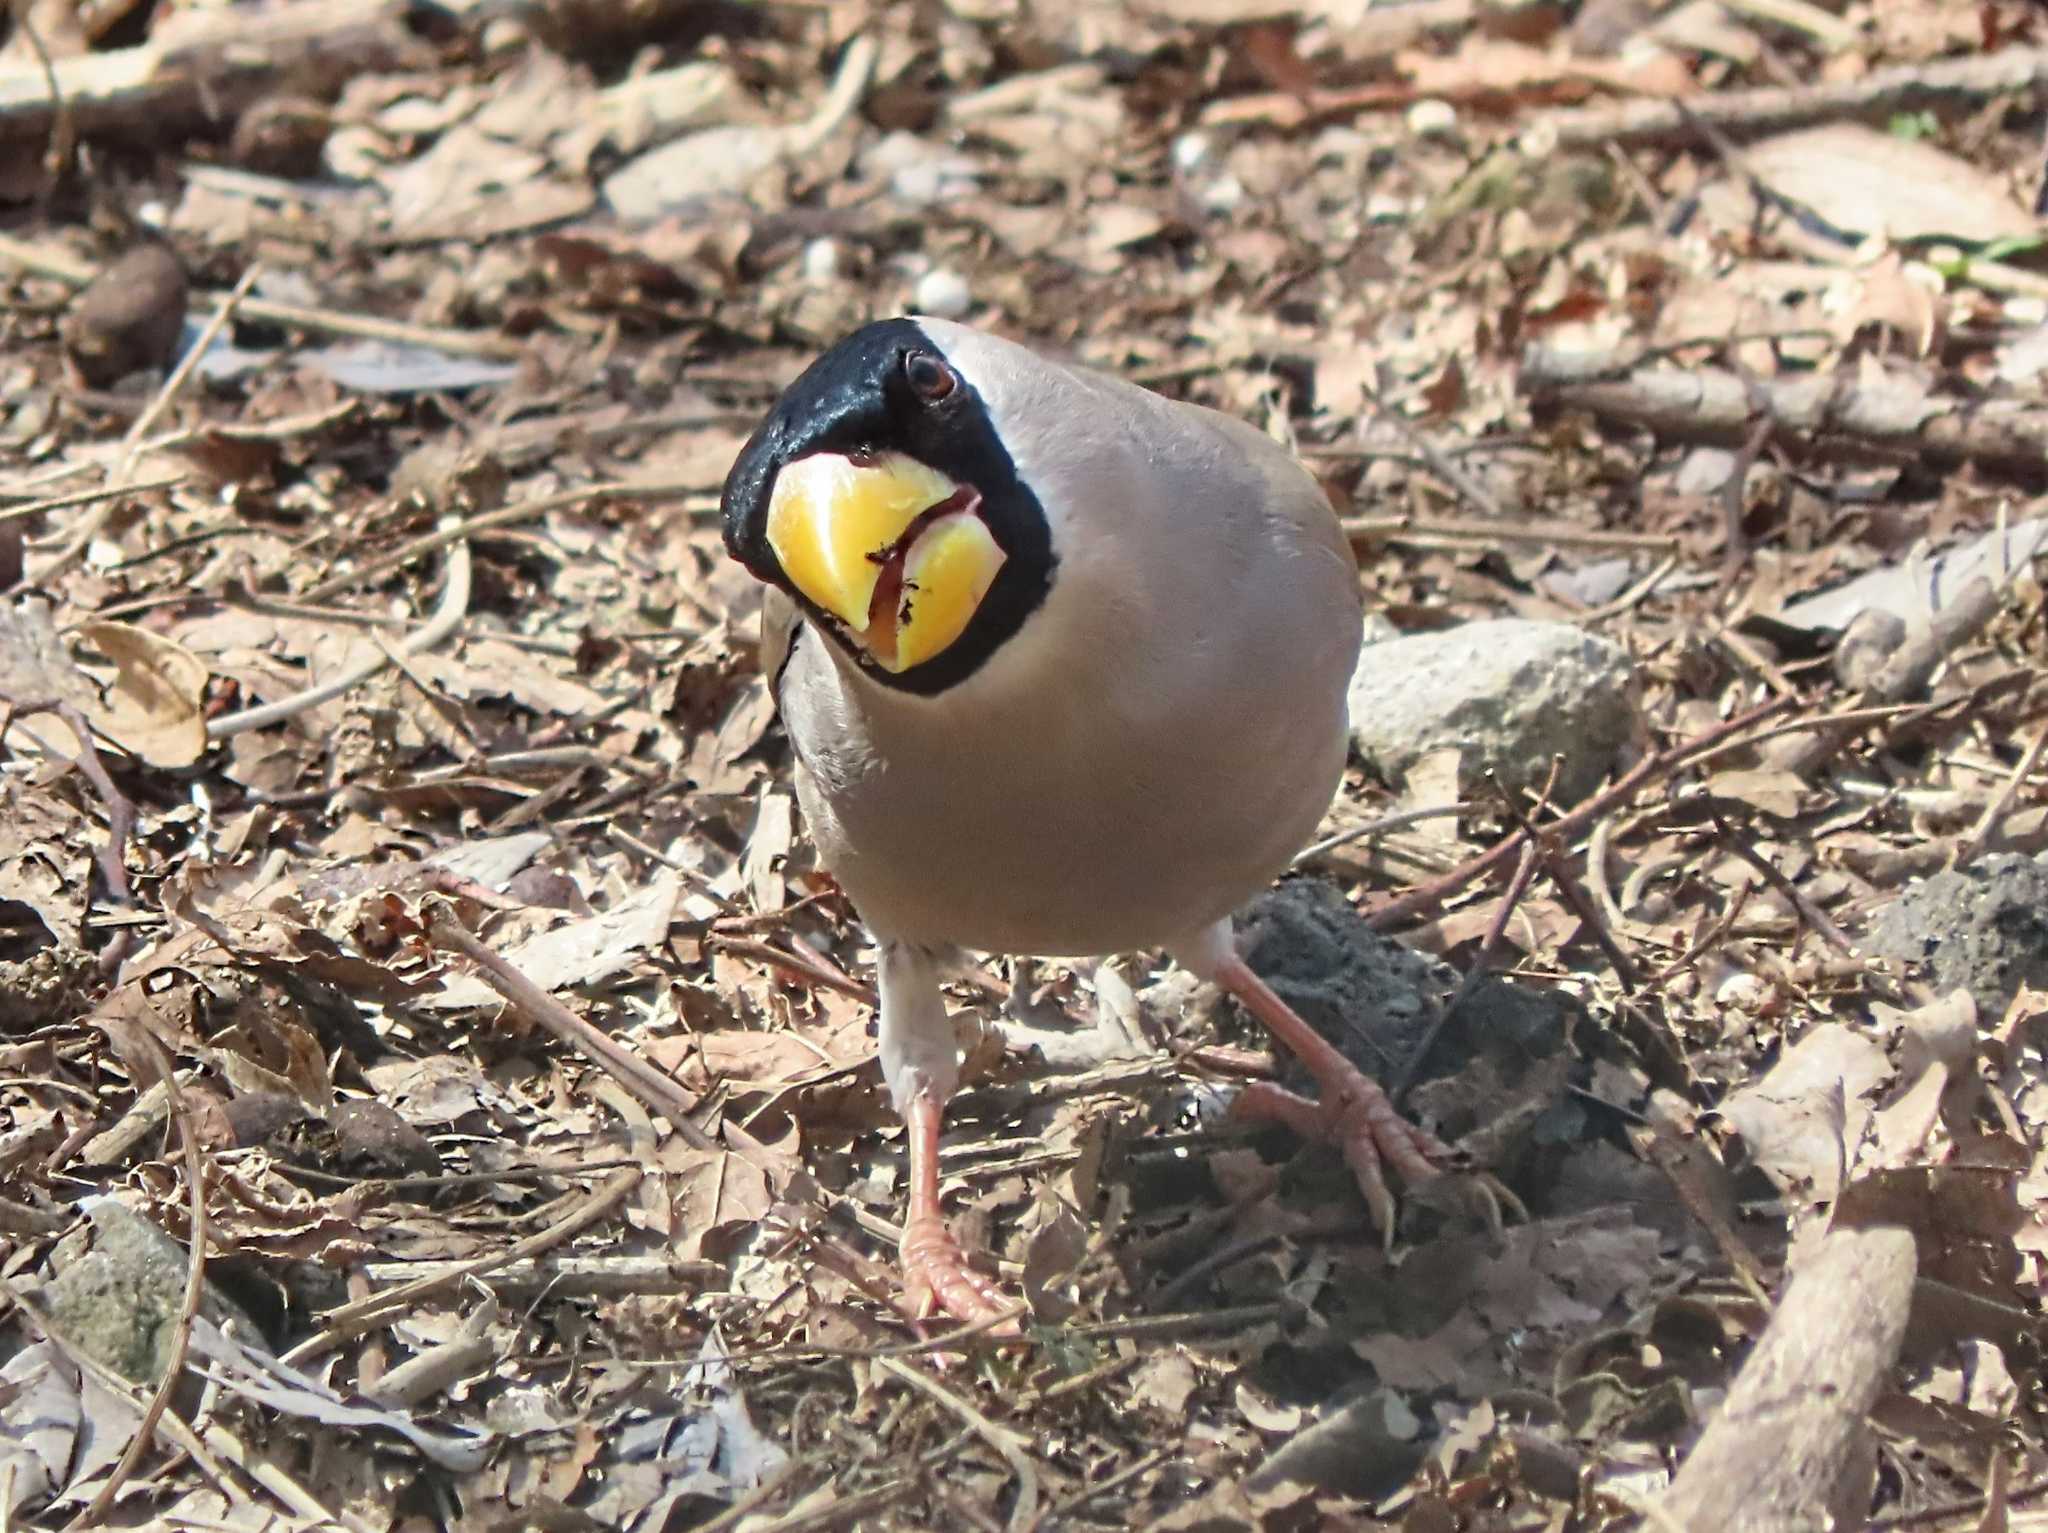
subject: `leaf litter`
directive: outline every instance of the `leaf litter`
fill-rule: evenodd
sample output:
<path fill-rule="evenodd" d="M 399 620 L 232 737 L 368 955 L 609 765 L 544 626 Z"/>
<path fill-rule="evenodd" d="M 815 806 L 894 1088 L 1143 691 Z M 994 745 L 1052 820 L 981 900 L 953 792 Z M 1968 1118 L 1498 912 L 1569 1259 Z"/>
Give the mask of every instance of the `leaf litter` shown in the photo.
<path fill-rule="evenodd" d="M 2034 1376 L 2048 1229 L 2041 1064 L 2048 935 L 2029 892 L 2048 839 L 2042 656 L 2041 18 L 2015 1 L 1531 10 L 1314 1 L 495 9 L 251 0 L 198 8 L 17 6 L 0 45 L 0 795 L 0 1231 L 7 1243 L 0 1484 L 23 1524 L 436 1527 L 1663 1527 L 1702 1504 L 1675 1465 L 1725 1463 L 1747 1358 L 1836 1357 L 1867 1414 L 1787 1426 L 1843 1446 L 1828 1510 L 1884 1526 L 2024 1526 L 2048 1485 Z M 1256 421 L 1300 450 L 1337 501 L 1388 635 L 1504 618 L 1568 626 L 1626 651 L 1634 728 L 1581 798 L 1473 769 L 1495 746 L 1423 740 L 1399 782 L 1354 767 L 1298 877 L 1250 923 L 1276 986 L 1529 1206 L 1500 1230 L 1425 1190 L 1383 1251 L 1333 1156 L 1217 1123 L 1232 1090 L 1287 1065 L 1153 954 L 1102 971 L 977 961 L 952 988 L 968 1066 L 943 1168 L 959 1231 L 1033 1307 L 1024 1343 L 937 1342 L 890 1306 L 902 1143 L 875 1070 L 864 937 L 794 816 L 787 753 L 751 649 L 760 595 L 718 547 L 717 486 L 751 423 L 811 353 L 863 319 L 912 307 L 961 316 Z M 1790 1287 L 1886 1229 L 1911 1235 L 1910 1284 L 1834 1314 Z M 1812 1511 L 1759 1438 L 1753 1495 Z"/>

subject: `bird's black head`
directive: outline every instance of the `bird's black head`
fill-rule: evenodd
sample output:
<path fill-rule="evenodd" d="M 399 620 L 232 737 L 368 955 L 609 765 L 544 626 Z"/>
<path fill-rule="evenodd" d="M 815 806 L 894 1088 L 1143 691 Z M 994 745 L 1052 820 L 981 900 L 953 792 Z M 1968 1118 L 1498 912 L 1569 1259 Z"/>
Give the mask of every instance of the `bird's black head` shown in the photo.
<path fill-rule="evenodd" d="M 967 372 L 912 318 L 869 323 L 825 352 L 789 386 L 739 454 L 725 482 L 721 508 L 727 550 L 759 578 L 783 588 L 878 683 L 915 693 L 936 694 L 971 675 L 1019 629 L 1050 588 L 1055 563 L 1047 519 L 1035 493 L 1020 478 L 987 403 Z"/>

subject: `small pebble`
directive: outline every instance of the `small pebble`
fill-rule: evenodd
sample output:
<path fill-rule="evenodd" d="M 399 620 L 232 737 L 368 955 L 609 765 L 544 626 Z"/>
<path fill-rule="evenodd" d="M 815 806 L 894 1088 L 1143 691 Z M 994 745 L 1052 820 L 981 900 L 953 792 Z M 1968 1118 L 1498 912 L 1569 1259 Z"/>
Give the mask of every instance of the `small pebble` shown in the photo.
<path fill-rule="evenodd" d="M 1227 214 L 1235 211 L 1243 204 L 1246 195 L 1244 186 L 1234 174 L 1226 172 L 1206 182 L 1200 189 L 1199 200 L 1205 210 L 1217 214 Z"/>
<path fill-rule="evenodd" d="M 496 17 L 486 24 L 481 35 L 482 50 L 487 56 L 498 57 L 525 50 L 532 44 L 532 32 L 524 22 L 512 17 Z"/>
<path fill-rule="evenodd" d="M 1407 125 L 1410 132 L 1419 137 L 1449 134 L 1457 129 L 1458 121 L 1456 109 L 1446 101 L 1433 99 L 1416 102 L 1407 112 Z"/>
<path fill-rule="evenodd" d="M 943 319 L 958 319 L 964 316 L 972 306 L 971 290 L 963 277 L 947 268 L 934 268 L 918 280 L 913 295 L 914 307 L 919 312 Z"/>
<path fill-rule="evenodd" d="M 801 260 L 802 277 L 808 283 L 821 284 L 833 281 L 841 275 L 842 267 L 841 250 L 837 241 L 829 238 L 819 238 L 811 241 L 804 247 Z"/>
<path fill-rule="evenodd" d="M 1179 174 L 1190 175 L 1203 168 L 1212 156 L 1213 144 L 1208 135 L 1197 132 L 1189 132 L 1174 138 L 1171 148 L 1171 157 L 1174 168 Z"/>
<path fill-rule="evenodd" d="M 1717 986 L 1714 997 L 1715 1004 L 1724 1009 L 1752 1013 L 1760 1011 L 1768 995 L 1768 987 L 1760 977 L 1747 971 L 1739 971 L 1730 975 Z"/>

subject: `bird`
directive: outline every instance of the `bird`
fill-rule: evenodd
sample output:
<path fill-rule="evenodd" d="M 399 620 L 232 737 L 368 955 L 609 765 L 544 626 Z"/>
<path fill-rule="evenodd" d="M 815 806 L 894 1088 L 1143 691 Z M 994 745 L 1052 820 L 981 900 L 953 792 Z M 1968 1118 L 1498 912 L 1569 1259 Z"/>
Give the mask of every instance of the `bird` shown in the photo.
<path fill-rule="evenodd" d="M 1231 994 L 1308 1068 L 1314 1100 L 1263 1081 L 1245 1088 L 1232 1107 L 1238 1118 L 1276 1120 L 1340 1148 L 1381 1231 L 1394 1227 L 1387 1168 L 1412 1187 L 1444 1171 L 1452 1154 L 1254 974 L 1235 948 L 1231 915 L 1281 873 L 1320 823 L 1340 783 L 1348 751 L 1347 693 L 1363 638 L 1357 562 L 1324 489 L 1291 452 L 1250 424 L 953 321 L 912 314 L 868 322 L 822 352 L 784 391 L 735 458 L 720 499 L 726 550 L 764 586 L 761 662 L 792 750 L 795 791 L 812 841 L 877 949 L 878 1049 L 885 1083 L 906 1130 L 909 1186 L 898 1260 L 914 1313 L 998 1326 L 1015 1308 L 949 1232 L 940 1207 L 937 1147 L 960 1061 L 941 986 L 961 952 L 1084 960 L 1155 949 Z"/>

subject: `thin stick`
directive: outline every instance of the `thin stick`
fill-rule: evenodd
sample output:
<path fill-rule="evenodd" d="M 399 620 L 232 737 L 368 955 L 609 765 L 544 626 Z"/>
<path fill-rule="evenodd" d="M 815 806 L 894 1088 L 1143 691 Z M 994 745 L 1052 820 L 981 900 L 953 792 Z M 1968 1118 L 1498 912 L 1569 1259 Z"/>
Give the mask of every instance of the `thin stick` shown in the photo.
<path fill-rule="evenodd" d="M 1721 844 L 1733 852 L 1790 902 L 1799 916 L 1829 945 L 1846 954 L 1854 954 L 1855 947 L 1836 923 L 1780 869 L 1771 863 L 1739 836 L 1734 828 L 1716 811 L 1713 816 Z"/>
<path fill-rule="evenodd" d="M 1024 1450 L 1019 1433 L 995 1424 L 966 1400 L 896 1357 L 877 1358 L 878 1367 L 917 1389 L 965 1422 L 1007 1462 L 1020 1485 L 1008 1522 L 1008 1528 L 1017 1533 L 1029 1528 L 1036 1519 L 1040 1487 L 1036 1465 Z"/>
<path fill-rule="evenodd" d="M 1644 577 L 1608 603 L 1581 613 L 1572 619 L 1575 623 L 1589 626 L 1623 614 L 1651 595 L 1678 566 L 1679 557 L 1675 552 L 1667 555 Z"/>
<path fill-rule="evenodd" d="M 1455 492 L 1496 524 L 1503 519 L 1503 512 L 1497 501 L 1430 439 L 1412 425 L 1403 414 L 1393 409 L 1375 389 L 1368 386 L 1363 389 L 1364 397 L 1378 415 L 1411 443 L 1433 472 Z"/>
<path fill-rule="evenodd" d="M 208 740 L 216 741 L 284 721 L 347 693 L 394 663 L 392 652 L 381 653 L 336 676 L 283 699 L 213 719 L 207 725 Z M 394 647 L 397 657 L 410 657 L 437 648 L 459 629 L 467 614 L 471 591 L 471 555 L 467 541 L 456 542 L 448 560 L 446 583 L 439 606 L 429 623 Z"/>
<path fill-rule="evenodd" d="M 42 72 L 52 105 L 52 126 L 46 145 L 44 167 L 48 180 L 40 190 L 38 200 L 45 208 L 61 186 L 74 161 L 76 146 L 76 130 L 69 102 L 62 89 L 53 59 L 34 21 L 32 0 L 17 0 L 12 9 L 14 23 L 28 42 Z"/>
<path fill-rule="evenodd" d="M 465 954 L 481 969 L 483 979 L 521 1012 L 561 1042 L 600 1066 L 646 1107 L 668 1119 L 685 1142 L 697 1150 L 719 1151 L 723 1148 L 698 1127 L 691 1116 L 697 1104 L 667 1073 L 590 1025 L 473 936 L 437 901 L 431 908 L 427 923 L 428 935 L 435 945 Z"/>
<path fill-rule="evenodd" d="M 1906 1512 L 1893 1513 L 1872 1519 L 1864 1525 L 1867 1530 L 1885 1530 L 1920 1526 L 1985 1510 L 1989 1498 L 1988 1493 L 1974 1495 Z M 2036 1499 L 2048 1492 L 2048 1475 L 2042 1475 L 2010 1489 L 2005 1498 L 2008 1507 Z"/>
<path fill-rule="evenodd" d="M 748 1524 L 752 1533 L 820 1533 L 837 1526 L 848 1525 L 859 1528 L 861 1519 L 881 1511 L 909 1494 L 916 1484 L 914 1476 L 904 1475 L 871 1489 L 832 1498 L 823 1504 L 793 1511 L 766 1522 Z"/>
<path fill-rule="evenodd" d="M 236 305 L 238 312 L 252 320 L 283 325 L 313 333 L 412 344 L 446 353 L 516 361 L 526 355 L 526 346 L 516 339 L 492 333 L 452 330 L 342 311 L 247 297 Z M 98 276 L 98 268 L 61 252 L 0 234 L 0 262 L 81 288 Z M 225 301 L 224 295 L 214 298 L 216 304 Z"/>
<path fill-rule="evenodd" d="M 767 943 L 729 937 L 714 928 L 707 936 L 707 945 L 737 956 L 748 957 L 795 974 L 814 986 L 835 990 L 861 1000 L 872 1007 L 879 1006 L 879 994 L 874 988 L 804 957 L 791 953 Z"/>
<path fill-rule="evenodd" d="M 1475 811 L 1479 806 L 1469 801 L 1426 807 L 1390 814 L 1335 833 L 1308 846 L 1295 857 L 1291 866 L 1298 868 L 1336 848 L 1355 841 L 1380 835 L 1418 823 L 1440 818 L 1461 817 Z"/>
<path fill-rule="evenodd" d="M 182 487 L 191 482 L 191 475 L 180 475 L 134 484 L 115 483 L 95 490 L 31 501 L 0 509 L 0 522 L 24 519 L 51 511 L 91 504 L 124 496 L 131 496 Z"/>
<path fill-rule="evenodd" d="M 1788 705 L 1792 699 L 1777 695 L 1700 735 L 1647 758 L 1613 785 L 1544 828 L 1550 834 L 1565 842 L 1659 776 L 1668 775 L 1693 757 L 1722 744 Z M 1528 838 L 1525 832 L 1519 831 L 1429 883 L 1409 891 L 1370 916 L 1367 923 L 1379 931 L 1434 909 L 1473 881 L 1511 861 Z"/>
<path fill-rule="evenodd" d="M 179 361 L 125 435 L 119 460 L 109 482 L 115 488 L 125 483 L 133 470 L 148 430 L 177 397 L 261 271 L 260 263 L 253 263 Z M 67 533 L 47 563 L 37 569 L 35 580 L 44 585 L 82 553 L 113 516 L 115 499 L 105 497 Z"/>
<path fill-rule="evenodd" d="M 562 1219 L 503 1250 L 453 1265 L 437 1264 L 435 1271 L 417 1280 L 342 1306 L 327 1316 L 322 1331 L 283 1354 L 282 1361 L 296 1365 L 333 1350 L 350 1337 L 371 1328 L 386 1317 L 415 1307 L 420 1301 L 461 1282 L 537 1256 L 571 1238 L 608 1215 L 643 1178 L 644 1168 L 636 1165 L 616 1173 Z"/>
<path fill-rule="evenodd" d="M 299 602 L 316 603 L 363 584 L 435 550 L 466 540 L 479 532 L 514 525 L 552 510 L 582 505 L 593 501 L 610 499 L 673 500 L 702 492 L 701 486 L 654 480 L 644 484 L 617 482 L 594 485 L 530 501 L 499 507 L 459 520 L 444 520 L 435 530 L 361 566 L 330 577 L 298 596 Z"/>
<path fill-rule="evenodd" d="M 197 1430 L 174 1411 L 165 1410 L 158 1423 L 165 1437 L 193 1460 L 210 1480 L 224 1490 L 233 1483 L 222 1464 L 223 1459 L 271 1494 L 293 1514 L 320 1524 L 336 1524 L 362 1533 L 362 1524 L 354 1519 L 337 1517 L 279 1467 L 251 1455 L 235 1436 L 215 1422 Z M 75 1367 L 92 1378 L 116 1397 L 129 1400 L 141 1408 L 134 1385 L 88 1353 L 32 1300 L 0 1274 L 0 1295 L 28 1318 L 38 1331 Z"/>
<path fill-rule="evenodd" d="M 1041 1518 L 1033 1524 L 1032 1533 L 1043 1527 L 1056 1527 L 1067 1514 L 1094 1499 L 1124 1485 L 1150 1471 L 1172 1455 L 1175 1449 L 1158 1449 L 1141 1457 L 1105 1479 L 1083 1488 L 1064 1500 L 1048 1508 Z"/>
<path fill-rule="evenodd" d="M 1378 517 L 1349 517 L 1342 519 L 1343 530 L 1352 540 L 1383 539 L 1399 542 L 1407 535 L 1489 543 L 1671 553 L 1678 548 L 1678 539 L 1671 535 L 1579 528 L 1567 526 L 1451 518 L 1427 518 L 1404 514 Z"/>
<path fill-rule="evenodd" d="M 1464 1002 L 1492 972 L 1491 958 L 1502 940 L 1508 920 L 1522 898 L 1541 859 L 1539 842 L 1534 837 L 1524 842 L 1519 862 L 1499 903 L 1477 954 L 1453 994 L 1430 1022 L 1387 1088 L 1392 1104 L 1399 1109 L 1433 1047 Z"/>
<path fill-rule="evenodd" d="M 2048 721 L 2044 721 L 2026 745 L 2018 762 L 1959 849 L 1957 859 L 1958 865 L 1970 862 L 1982 853 L 1999 823 L 2009 811 L 2021 787 L 2037 765 L 2048 742 Z"/>
<path fill-rule="evenodd" d="M 123 440 L 121 460 L 115 478 L 126 479 L 150 430 L 176 398 L 262 274 L 261 264 L 252 262 L 244 271 L 233 289 L 209 318 L 195 342 L 185 353 L 144 410 L 131 425 Z"/>

